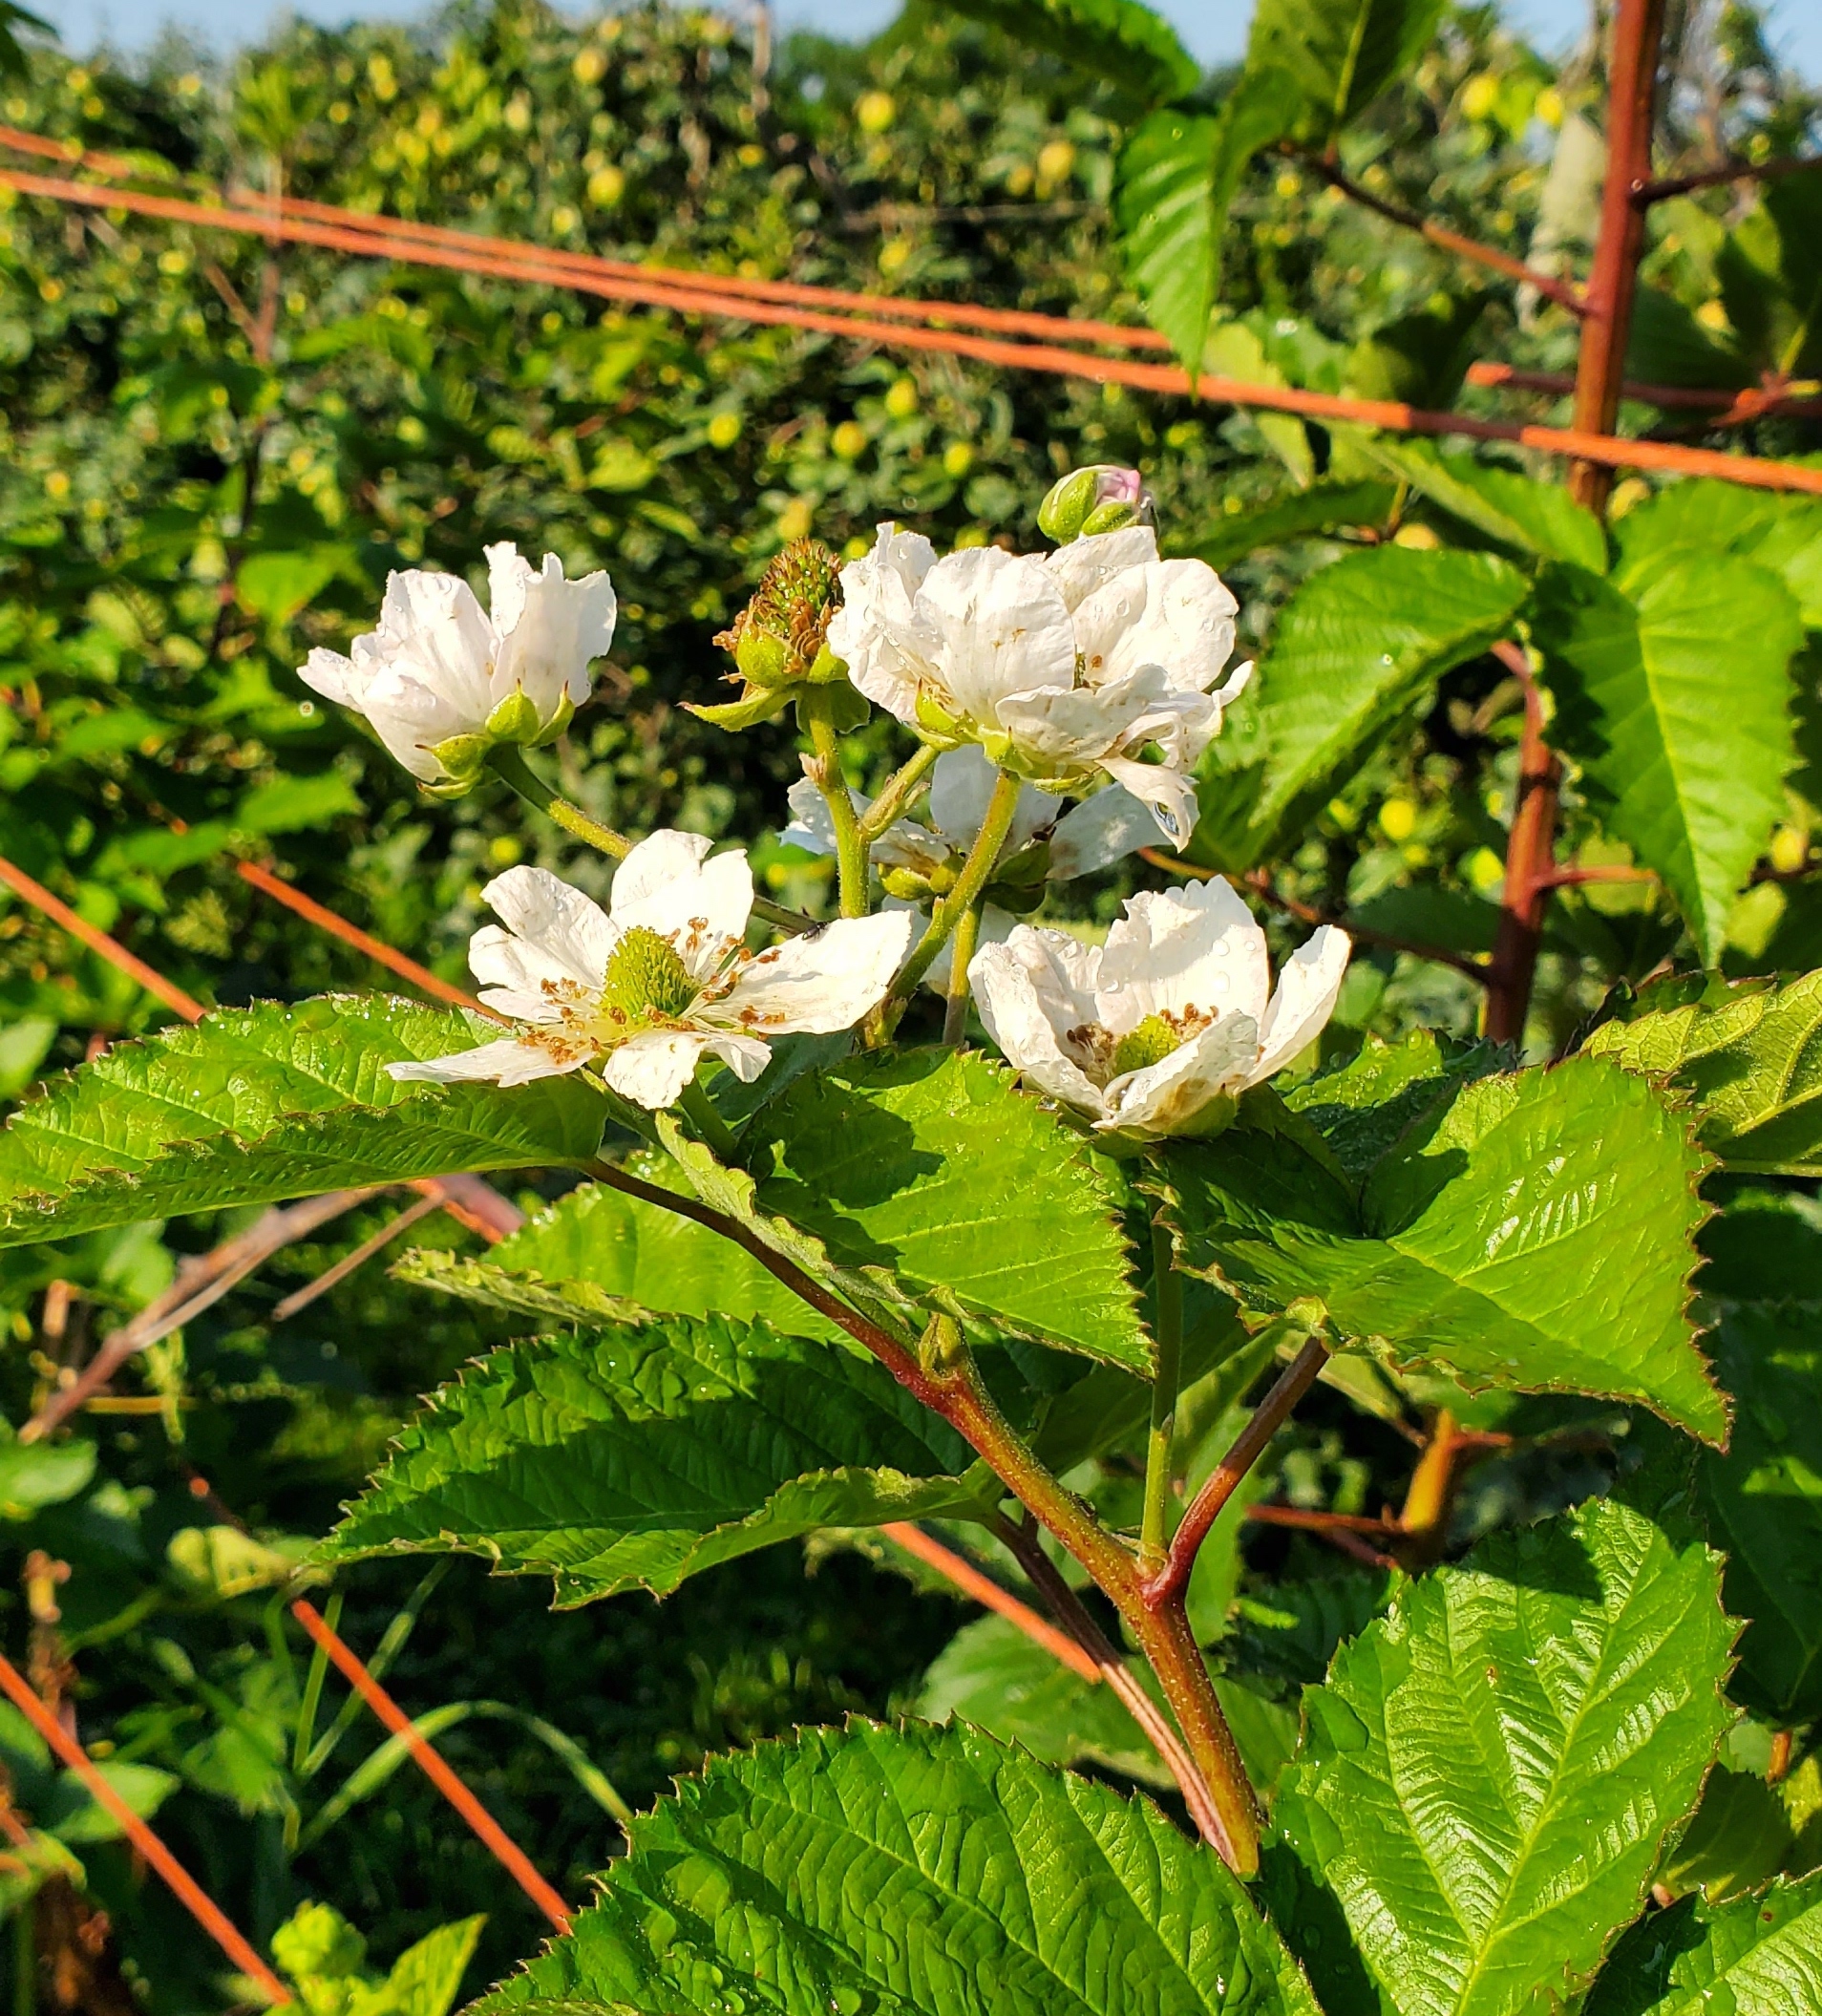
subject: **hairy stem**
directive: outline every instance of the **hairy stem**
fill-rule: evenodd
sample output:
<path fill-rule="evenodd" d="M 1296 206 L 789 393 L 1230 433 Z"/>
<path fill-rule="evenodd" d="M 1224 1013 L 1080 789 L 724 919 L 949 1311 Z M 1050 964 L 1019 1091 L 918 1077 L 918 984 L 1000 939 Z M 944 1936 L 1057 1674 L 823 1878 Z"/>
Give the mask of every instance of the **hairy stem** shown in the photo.
<path fill-rule="evenodd" d="M 829 810 L 836 840 L 840 916 L 852 919 L 865 914 L 867 905 L 868 850 L 860 832 L 839 756 L 839 740 L 834 722 L 831 692 L 826 689 L 808 689 L 798 703 L 799 718 L 810 735 L 814 756 L 808 770 Z"/>
<path fill-rule="evenodd" d="M 951 966 L 945 1003 L 943 1043 L 951 1049 L 960 1048 L 965 1039 L 969 992 L 967 969 L 974 954 L 980 923 L 980 906 L 976 904 L 968 909 L 958 922 L 953 938 Z"/>
<path fill-rule="evenodd" d="M 593 819 L 580 807 L 561 796 L 536 775 L 517 747 L 502 745 L 490 750 L 487 761 L 496 774 L 524 801 L 572 836 L 615 859 L 624 859 L 635 844 L 618 832 Z M 800 934 L 816 928 L 814 920 L 755 895 L 751 914 L 788 933 Z"/>
<path fill-rule="evenodd" d="M 992 1530 L 1002 1539 L 1060 1623 L 1064 1624 L 1090 1658 L 1098 1676 L 1119 1699 L 1169 1768 L 1199 1834 L 1212 1845 L 1218 1845 L 1224 1834 L 1212 1792 L 1175 1728 L 1159 1709 L 1121 1656 L 1044 1553 L 1034 1530 L 996 1516 Z"/>
<path fill-rule="evenodd" d="M 922 979 L 965 913 L 976 903 L 991 874 L 1012 825 L 1021 788 L 1018 778 L 1004 771 L 999 774 L 983 824 L 953 888 L 934 905 L 931 923 L 895 982 L 887 1009 L 893 1027 Z"/>
<path fill-rule="evenodd" d="M 1138 1560 L 1141 1574 L 1154 1577 L 1164 1564 L 1168 1544 L 1168 1520 L 1173 1483 L 1173 1454 L 1180 1371 L 1184 1283 L 1175 1267 L 1171 1239 L 1159 1217 L 1153 1224 L 1155 1323 L 1157 1362 L 1154 1383 Z"/>
<path fill-rule="evenodd" d="M 864 814 L 858 817 L 858 829 L 861 841 L 869 845 L 904 813 L 941 752 L 925 743 L 889 779 Z"/>
<path fill-rule="evenodd" d="M 583 1165 L 597 1180 L 704 1224 L 738 1244 L 796 1294 L 866 1348 L 907 1391 L 951 1425 L 1028 1510 L 1076 1560 L 1118 1607 L 1158 1677 L 1197 1770 L 1209 1788 L 1217 1849 L 1238 1873 L 1248 1878 L 1258 1869 L 1260 1822 L 1257 1802 L 1184 1612 L 1181 1589 L 1154 1601 L 1131 1553 L 1038 1458 L 988 1394 L 966 1348 L 941 1372 L 921 1364 L 914 1348 L 880 1323 L 861 1313 L 766 1242 L 756 1230 L 692 1198 L 663 1190 L 602 1160 Z"/>
<path fill-rule="evenodd" d="M 1277 1431 L 1313 1383 L 1330 1353 L 1324 1338 L 1313 1334 L 1259 1405 L 1245 1428 L 1198 1492 L 1180 1523 L 1162 1569 L 1144 1585 L 1145 1602 L 1160 1606 L 1180 1601 L 1186 1592 L 1198 1550 L 1234 1491 L 1262 1454 Z"/>

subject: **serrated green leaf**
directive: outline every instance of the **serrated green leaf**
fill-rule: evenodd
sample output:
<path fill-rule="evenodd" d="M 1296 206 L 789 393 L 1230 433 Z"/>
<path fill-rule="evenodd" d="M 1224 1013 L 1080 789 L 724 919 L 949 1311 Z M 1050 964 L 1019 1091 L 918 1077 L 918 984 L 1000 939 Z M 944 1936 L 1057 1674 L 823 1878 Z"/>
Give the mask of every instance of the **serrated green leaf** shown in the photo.
<path fill-rule="evenodd" d="M 888 1271 L 910 1289 L 1032 1339 L 1139 1369 L 1149 1369 L 1153 1348 L 1141 1324 L 1112 1183 L 1081 1141 L 1037 1102 L 1015 1092 L 1010 1072 L 979 1053 L 927 1050 L 851 1060 L 800 1079 L 755 1118 L 743 1145 L 760 1208 L 810 1233 L 842 1268 Z"/>
<path fill-rule="evenodd" d="M 1585 2005 L 1585 2016 L 1791 2016 L 1822 2006 L 1822 1871 L 1715 1908 L 1694 1899 L 1642 1921 L 1621 1940 Z"/>
<path fill-rule="evenodd" d="M 872 2009 L 905 2016 L 1318 2016 L 1296 1964 L 1215 1853 L 1179 1834 L 1150 1802 L 1044 1766 L 973 1730 L 852 1723 L 844 1730 L 802 1729 L 792 1739 L 717 1760 L 632 1827 L 631 1851 L 602 1877 L 602 1896 L 545 1954 L 476 2007 L 494 2016 L 549 2000 L 627 2005 L 652 2016 L 708 2016 L 740 2000 L 789 2016 Z"/>
<path fill-rule="evenodd" d="M 841 1333 L 743 1249 L 709 1227 L 602 1183 L 581 1185 L 490 1250 L 483 1261 L 436 1249 L 410 1254 L 392 1270 L 399 1276 L 472 1301 L 539 1316 L 542 1321 L 595 1326 L 619 1319 L 629 1303 L 646 1311 L 763 1322 L 777 1331 L 827 1339 Z M 640 1154 L 628 1160 L 628 1171 L 663 1189 L 680 1180 L 673 1166 L 655 1155 Z"/>
<path fill-rule="evenodd" d="M 387 2016 L 448 2016 L 487 1920 L 477 1915 L 438 1927 L 411 1947 L 394 1963 L 382 1990 Z"/>
<path fill-rule="evenodd" d="M 1470 455 L 1447 455 L 1428 441 L 1373 437 L 1364 444 L 1365 452 L 1425 498 L 1500 546 L 1524 556 L 1571 562 L 1598 575 L 1607 571 L 1607 542 L 1600 521 L 1560 487 L 1509 467 L 1482 461 Z"/>
<path fill-rule="evenodd" d="M 1207 842 L 1224 868 L 1239 869 L 1269 856 L 1354 775 L 1395 726 L 1414 713 L 1437 678 L 1508 634 L 1530 590 L 1525 575 L 1497 556 L 1455 550 L 1416 550 L 1388 545 L 1347 556 L 1309 577 L 1281 612 L 1258 679 L 1252 748 L 1224 749 L 1225 730 L 1204 768 L 1196 858 Z"/>
<path fill-rule="evenodd" d="M 1355 1181 L 1363 1179 L 1404 1133 L 1453 1093 L 1456 1083 L 1491 1072 L 1498 1054 L 1490 1045 L 1450 1046 L 1432 1030 L 1413 1030 L 1394 1046 L 1368 1032 L 1356 1055 L 1339 1067 L 1308 1079 L 1286 1095 L 1284 1104 L 1317 1127 L 1345 1174 Z"/>
<path fill-rule="evenodd" d="M 1782 779 L 1793 761 L 1790 665 L 1803 639 L 1798 608 L 1778 576 L 1749 562 L 1709 553 L 1697 563 L 1632 562 L 1607 582 L 1568 564 L 1547 568 L 1540 584 L 1533 629 L 1558 709 L 1556 740 L 1580 766 L 1583 784 L 1608 830 L 1664 880 L 1707 964 L 1718 962 L 1733 900 L 1786 806 Z"/>
<path fill-rule="evenodd" d="M 18 1244 L 199 1210 L 261 1203 L 355 1185 L 464 1172 L 582 1163 L 596 1152 L 609 1110 L 607 1098 L 576 1077 L 553 1078 L 508 1092 L 487 1084 L 440 1088 L 394 1082 L 384 1070 L 389 1062 L 436 1057 L 472 1047 L 487 1027 L 471 1014 L 386 998 L 347 996 L 213 1012 L 202 1022 L 116 1048 L 59 1080 L 16 1112 L 0 1136 L 0 1245 Z"/>
<path fill-rule="evenodd" d="M 1388 1613 L 1336 1654 L 1327 1683 L 1305 1693 L 1305 1741 L 1282 1788 L 1274 1816 L 1313 1888 L 1338 1904 L 1378 1991 L 1376 2000 L 1329 2005 L 1380 2007 L 1388 2016 L 1542 2016 L 1588 1982 L 1613 1936 L 1643 1904 L 1663 1843 L 1689 1814 L 1731 1712 L 1722 1696 L 1733 1629 L 1719 1605 L 1719 1561 L 1698 1543 L 1679 1550 L 1642 1515 L 1616 1502 L 1593 1501 L 1560 1519 L 1488 1541 L 1461 1567 L 1444 1568 L 1402 1590 Z M 1316 1914 L 1282 1921 L 1294 1945 L 1302 1942 L 1319 1995 L 1347 1957 L 1307 1938 Z"/>
<path fill-rule="evenodd" d="M 1799 605 L 1806 626 L 1822 629 L 1822 499 L 1752 491 L 1717 480 L 1695 479 L 1679 482 L 1637 506 L 1617 522 L 1616 533 L 1621 564 L 1629 570 L 1642 569 L 1679 550 L 1698 564 L 1719 550 L 1751 561 L 1778 574 Z"/>
<path fill-rule="evenodd" d="M 1294 77 L 1306 107 L 1298 137 L 1325 146 L 1399 74 L 1411 67 L 1430 41 L 1442 11 L 1442 0 L 1261 0 L 1254 14 L 1246 60 L 1248 71 L 1277 66 Z"/>
<path fill-rule="evenodd" d="M 721 1319 L 654 1318 L 604 1333 L 561 1336 L 498 1350 L 433 1400 L 430 1411 L 406 1430 L 395 1454 L 319 1551 L 337 1561 L 387 1552 L 467 1551 L 491 1557 L 502 1573 L 552 1575 L 561 1604 L 577 1604 L 639 1585 L 662 1596 L 703 1568 L 826 1525 L 863 1525 L 965 1511 L 978 1494 L 961 1479 L 972 1457 L 965 1444 L 870 1360 L 844 1348 Z"/>
<path fill-rule="evenodd" d="M 1393 483 L 1368 480 L 1326 480 L 1230 516 L 1220 516 L 1175 544 L 1178 550 L 1201 559 L 1219 571 L 1259 551 L 1337 527 L 1385 524 L 1397 494 Z"/>
<path fill-rule="evenodd" d="M 1727 1555 L 1727 1597 L 1729 1608 L 1748 1619 L 1733 1692 L 1744 1705 L 1789 1728 L 1822 1716 L 1822 1282 L 1807 1304 L 1726 1305 L 1712 1341 L 1716 1370 L 1734 1401 L 1733 1433 L 1727 1454 L 1704 1455 L 1698 1484 L 1712 1539 Z"/>
<path fill-rule="evenodd" d="M 1130 102 L 1148 108 L 1184 95 L 1198 84 L 1201 70 L 1167 20 L 1139 0 L 944 0 L 949 7 L 1039 49 L 1043 49 L 1114 85 Z"/>
<path fill-rule="evenodd" d="M 1643 990 L 1629 1019 L 1603 1022 L 1585 1040 L 1583 1053 L 1608 1057 L 1629 1069 L 1661 1077 L 1686 1095 L 1698 1117 L 1699 1140 L 1730 1168 L 1742 1172 L 1802 1177 L 1822 1175 L 1822 970 L 1778 986 L 1751 980 L 1735 986 L 1696 976 Z"/>
<path fill-rule="evenodd" d="M 1472 1387 L 1576 1391 L 1641 1402 L 1709 1441 L 1724 1440 L 1727 1420 L 1686 1316 L 1696 1229 L 1706 1214 L 1694 1190 L 1705 1163 L 1687 1139 L 1685 1126 L 1638 1077 L 1579 1059 L 1554 1069 L 1488 1077 L 1461 1086 L 1400 1135 L 1355 1194 L 1342 1172 L 1283 1128 L 1239 1127 L 1207 1142 L 1176 1143 L 1160 1158 L 1160 1189 L 1183 1267 L 1227 1285 L 1253 1311 L 1279 1312 L 1299 1297 L 1318 1297 L 1343 1338 L 1366 1344 L 1397 1367 L 1439 1369 Z"/>
<path fill-rule="evenodd" d="M 1129 277 L 1144 300 L 1151 323 L 1170 339 L 1174 350 L 1193 377 L 1204 368 L 1204 353 L 1220 285 L 1222 237 L 1235 189 L 1252 156 L 1282 138 L 1296 118 L 1296 90 L 1281 73 L 1268 70 L 1244 74 L 1216 114 L 1208 115 L 1176 108 L 1155 111 L 1133 130 L 1119 158 L 1113 208 Z"/>

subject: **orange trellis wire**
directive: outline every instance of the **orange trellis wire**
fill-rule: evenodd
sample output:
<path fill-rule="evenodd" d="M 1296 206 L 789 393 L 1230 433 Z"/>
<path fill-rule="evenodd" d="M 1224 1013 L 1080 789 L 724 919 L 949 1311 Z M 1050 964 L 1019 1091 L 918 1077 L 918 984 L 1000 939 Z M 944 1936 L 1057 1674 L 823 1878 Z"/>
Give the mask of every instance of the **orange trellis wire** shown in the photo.
<path fill-rule="evenodd" d="M 1202 373 L 1196 382 L 1177 365 L 1099 354 L 1079 345 L 1159 350 L 1156 332 L 1070 319 L 633 265 L 292 199 L 230 198 L 206 203 L 119 185 L 141 170 L 119 156 L 75 153 L 45 138 L 0 126 L 0 144 L 59 160 L 108 180 L 96 183 L 0 169 L 0 187 L 67 204 L 129 212 L 176 223 L 493 278 L 561 287 L 604 299 L 751 323 L 795 327 L 891 348 L 947 353 L 991 364 L 1178 395 L 1197 393 L 1213 403 L 1281 411 L 1318 420 L 1351 422 L 1395 433 L 1504 441 L 1554 456 L 1601 465 L 1711 477 L 1745 486 L 1822 495 L 1822 469 L 1578 430 L 1509 422 Z M 1755 416 L 1769 400 L 1752 404 L 1752 395 L 1720 414 L 1722 424 Z M 1520 384 L 1516 376 L 1488 366 L 1479 382 Z M 963 325 L 1050 341 L 1019 341 L 968 332 Z"/>
<path fill-rule="evenodd" d="M 145 1858 L 240 1971 L 253 1981 L 272 2005 L 290 2005 L 293 1996 L 210 1896 L 201 1888 L 144 1819 L 136 1813 L 6 1657 L 0 1654 L 0 1687 L 43 1739 L 118 1824 L 138 1853 Z"/>

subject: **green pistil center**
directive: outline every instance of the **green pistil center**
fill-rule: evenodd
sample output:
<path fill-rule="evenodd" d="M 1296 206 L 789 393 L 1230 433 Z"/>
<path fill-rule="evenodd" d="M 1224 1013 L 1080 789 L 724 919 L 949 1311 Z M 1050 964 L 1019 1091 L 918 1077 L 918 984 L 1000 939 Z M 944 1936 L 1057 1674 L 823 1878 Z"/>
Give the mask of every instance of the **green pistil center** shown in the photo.
<path fill-rule="evenodd" d="M 1154 1013 L 1119 1041 L 1113 1052 L 1112 1072 L 1115 1076 L 1144 1069 L 1163 1061 L 1180 1047 L 1183 1038 L 1161 1015 Z"/>
<path fill-rule="evenodd" d="M 626 931 L 609 957 L 601 988 L 601 1015 L 623 1034 L 684 1015 L 701 991 L 671 942 L 648 927 L 635 925 Z"/>

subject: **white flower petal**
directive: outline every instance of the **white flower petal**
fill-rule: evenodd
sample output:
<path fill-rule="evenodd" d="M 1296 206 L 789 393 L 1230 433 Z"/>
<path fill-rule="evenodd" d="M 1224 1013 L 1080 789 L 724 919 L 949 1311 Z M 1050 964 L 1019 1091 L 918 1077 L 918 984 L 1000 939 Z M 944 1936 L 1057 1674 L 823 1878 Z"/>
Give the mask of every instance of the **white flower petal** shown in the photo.
<path fill-rule="evenodd" d="M 1194 780 L 1176 768 L 1108 755 L 1100 760 L 1100 770 L 1147 806 L 1164 841 L 1180 851 L 1193 837 L 1200 810 Z"/>
<path fill-rule="evenodd" d="M 1092 686 L 1129 676 L 1146 667 L 1161 668 L 1172 690 L 1201 692 L 1213 688 L 1233 650 L 1238 603 L 1212 568 L 1197 560 L 1175 560 L 1126 570 L 1109 581 L 1074 611 L 1074 632 L 1086 682 Z"/>
<path fill-rule="evenodd" d="M 1100 1092 L 1062 1046 L 1062 1032 L 1092 1018 L 1092 998 L 1085 1000 L 1084 980 L 1091 981 L 1093 962 L 1077 956 L 1093 952 L 1062 933 L 1019 924 L 1004 943 L 983 946 L 969 965 L 968 975 L 977 1008 L 990 1036 L 1014 1069 L 1046 1093 L 1096 1118 L 1107 1112 Z"/>
<path fill-rule="evenodd" d="M 707 1044 L 706 1036 L 691 1030 L 649 1030 L 634 1035 L 606 1055 L 602 1072 L 609 1088 L 624 1097 L 652 1112 L 674 1105 L 692 1076 Z"/>
<path fill-rule="evenodd" d="M 1246 1084 L 1262 1083 L 1287 1065 L 1319 1034 L 1332 1015 L 1351 953 L 1351 943 L 1345 931 L 1327 924 L 1319 928 L 1281 969 L 1278 985 L 1261 1023 L 1261 1050 Z"/>
<path fill-rule="evenodd" d="M 616 869 L 610 894 L 610 913 L 619 922 L 622 908 L 641 904 L 668 882 L 696 872 L 713 845 L 709 836 L 660 828 L 631 849 Z"/>
<path fill-rule="evenodd" d="M 1124 917 L 1111 927 L 1100 964 L 1096 995 L 1097 1020 L 1123 1035 L 1152 1015 L 1245 1016 L 1257 1030 L 1266 1011 L 1270 982 L 1266 940 L 1246 904 L 1223 879 L 1216 877 L 1186 888 L 1140 893 L 1128 901 Z"/>
<path fill-rule="evenodd" d="M 1092 873 L 1144 847 L 1155 843 L 1158 836 L 1157 822 L 1148 806 L 1120 785 L 1110 785 L 1070 810 L 1050 835 L 1050 879 L 1062 881 Z"/>
<path fill-rule="evenodd" d="M 1001 773 L 979 745 L 969 744 L 940 754 L 934 767 L 928 801 L 930 818 L 936 830 L 964 853 L 978 837 Z M 1028 784 L 1021 789 L 1004 853 L 1007 856 L 1016 853 L 1056 823 L 1064 809 L 1058 797 Z"/>
<path fill-rule="evenodd" d="M 544 869 L 521 865 L 510 869 L 483 888 L 482 899 L 496 911 L 514 937 L 524 942 L 537 958 L 519 953 L 509 962 L 498 934 L 483 929 L 471 944 L 471 967 L 480 979 L 512 987 L 536 986 L 540 979 L 564 976 L 586 987 L 600 987 L 619 932 L 594 901 Z M 474 966 L 477 947 L 487 969 Z"/>
<path fill-rule="evenodd" d="M 495 704 L 519 690 L 532 701 L 542 723 L 554 719 L 565 697 L 579 706 L 591 691 L 590 663 L 610 649 L 617 615 L 617 600 L 608 575 L 600 569 L 574 583 L 566 582 L 559 557 L 545 554 L 541 572 L 536 574 L 509 543 L 486 548 L 491 569 L 492 621 L 498 642 L 490 691 Z"/>
<path fill-rule="evenodd" d="M 930 541 L 887 523 L 878 526 L 874 550 L 841 569 L 843 604 L 831 620 L 827 642 L 832 652 L 846 663 L 853 683 L 863 695 L 905 722 L 915 720 L 919 677 L 932 666 L 941 640 L 915 615 L 916 591 L 936 562 Z"/>
<path fill-rule="evenodd" d="M 1208 1027 L 1159 1063 L 1112 1080 L 1106 1090 L 1107 1117 L 1097 1125 L 1144 1138 L 1193 1135 L 1218 1117 L 1208 1110 L 1222 1093 L 1238 1093 L 1258 1050 L 1258 1027 L 1250 1016 L 1237 1015 Z"/>
<path fill-rule="evenodd" d="M 914 919 L 904 911 L 884 911 L 866 918 L 838 920 L 815 932 L 791 939 L 750 961 L 727 994 L 700 1011 L 702 1024 L 766 1037 L 792 1032 L 833 1033 L 852 1027 L 883 998 L 909 950 Z"/>
<path fill-rule="evenodd" d="M 724 1031 L 712 1033 L 707 1038 L 706 1050 L 726 1064 L 743 1083 L 751 1083 L 760 1075 L 769 1065 L 772 1053 L 768 1044 L 758 1039 Z"/>
<path fill-rule="evenodd" d="M 1128 570 L 1158 562 L 1155 530 L 1146 525 L 1135 525 L 1112 533 L 1079 537 L 1051 554 L 1046 563 L 1069 609 L 1073 612 L 1102 585 Z"/>
<path fill-rule="evenodd" d="M 489 681 L 495 647 L 494 631 L 468 584 L 456 575 L 413 569 L 390 574 L 378 626 L 371 637 L 356 640 L 354 654 L 358 661 L 366 644 L 372 657 L 417 679 L 456 711 L 467 728 L 478 732 L 491 707 Z"/>
<path fill-rule="evenodd" d="M 1001 699 L 1034 688 L 1070 685 L 1074 678 L 1075 646 L 1068 610 L 1043 561 L 990 546 L 953 552 L 936 564 L 919 589 L 915 608 L 940 636 L 940 678 L 958 711 L 983 726 L 997 725 Z"/>
<path fill-rule="evenodd" d="M 833 819 L 827 801 L 816 784 L 806 777 L 798 780 L 790 787 L 786 797 L 793 818 L 779 834 L 781 842 L 821 856 L 831 856 L 837 852 Z"/>
<path fill-rule="evenodd" d="M 517 1021 L 541 1023 L 560 1019 L 561 1005 L 546 988 L 594 987 L 599 985 L 599 974 L 582 981 L 567 962 L 497 925 L 487 925 L 471 938 L 468 956 L 470 970 L 480 985 L 483 1005 Z"/>
<path fill-rule="evenodd" d="M 324 647 L 316 647 L 311 650 L 297 675 L 308 688 L 333 702 L 357 711 L 361 711 L 367 677 L 365 668 L 356 666 L 350 658 Z"/>
<path fill-rule="evenodd" d="M 438 1059 L 387 1065 L 388 1073 L 394 1079 L 446 1084 L 488 1080 L 508 1088 L 573 1071 L 588 1060 L 581 1054 L 560 1059 L 531 1037 L 507 1037 Z"/>

